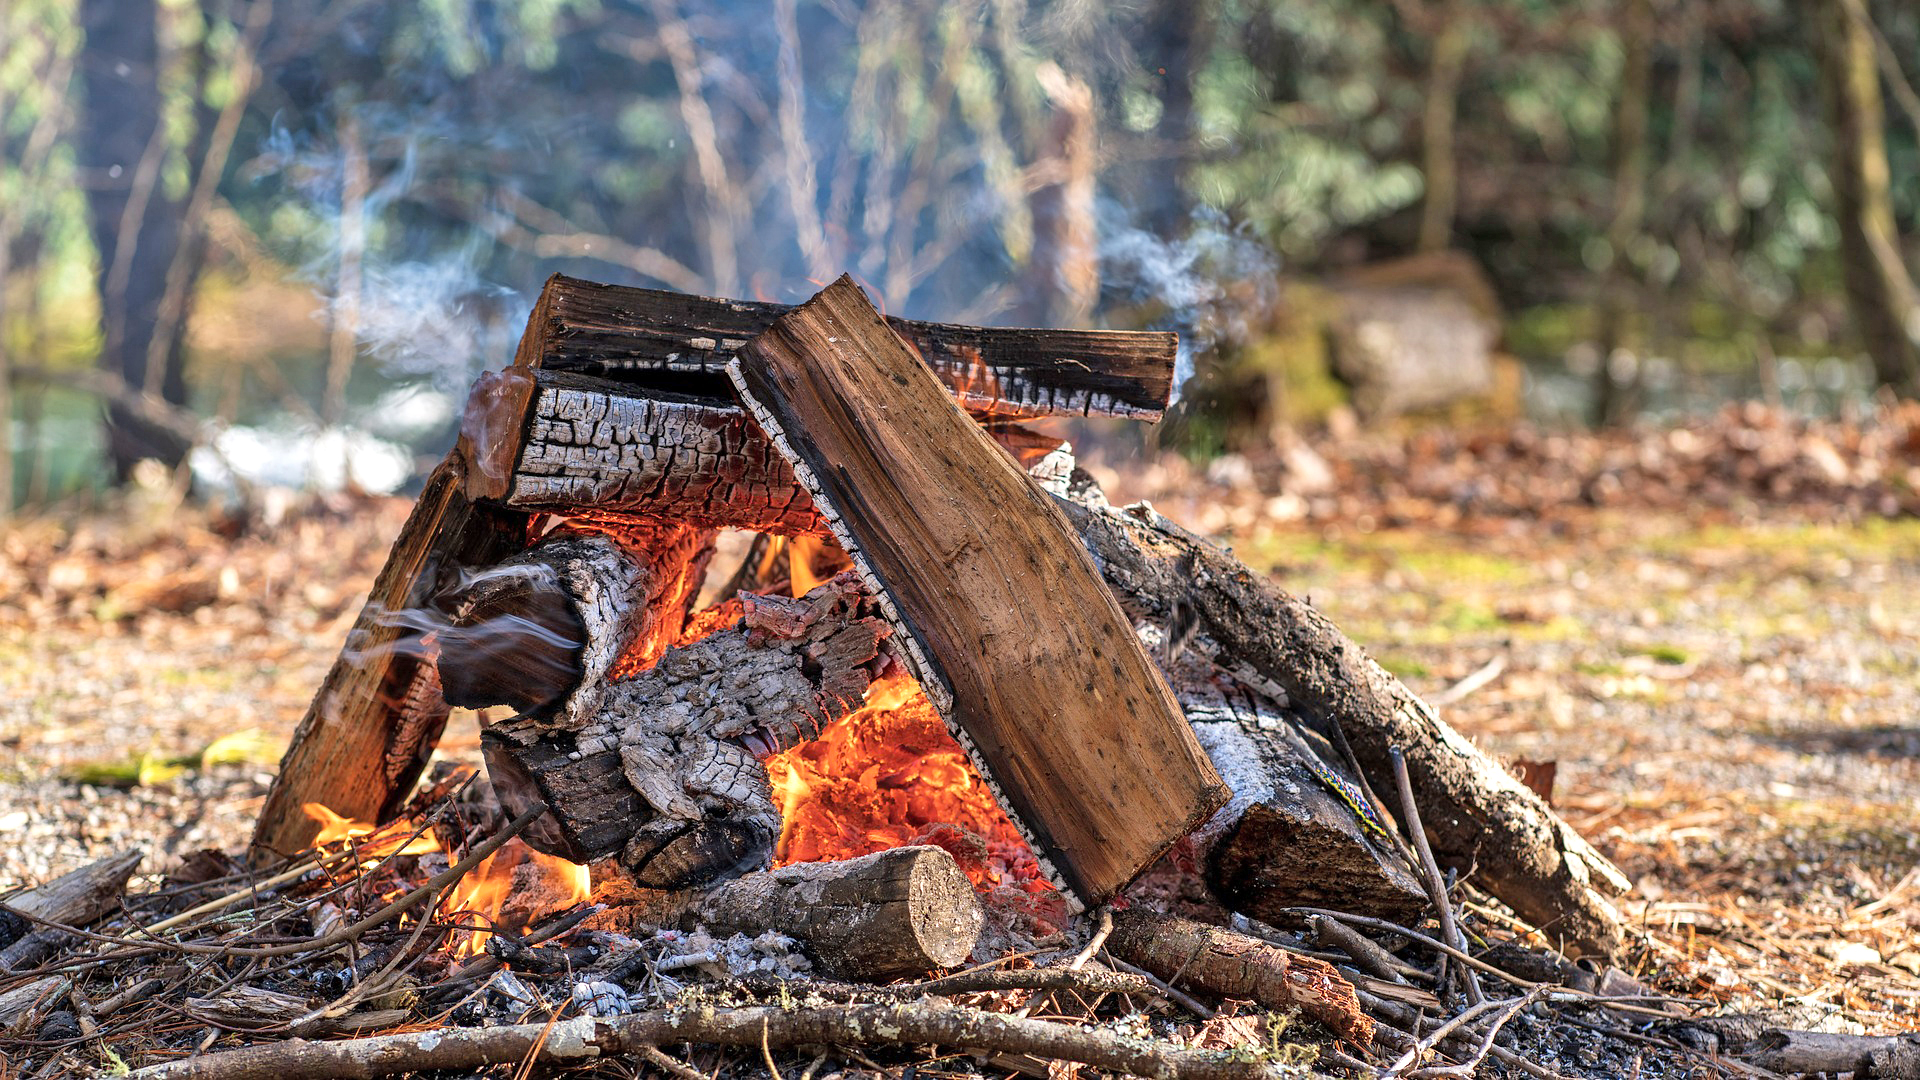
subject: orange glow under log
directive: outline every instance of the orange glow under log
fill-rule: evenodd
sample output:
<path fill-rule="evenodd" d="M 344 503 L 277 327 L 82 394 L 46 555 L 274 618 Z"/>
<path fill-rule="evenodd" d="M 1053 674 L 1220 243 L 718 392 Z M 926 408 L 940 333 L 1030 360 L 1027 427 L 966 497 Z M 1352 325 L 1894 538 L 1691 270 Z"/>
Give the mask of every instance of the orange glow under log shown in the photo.
<path fill-rule="evenodd" d="M 950 733 L 915 680 L 896 674 L 872 685 L 863 708 L 828 726 L 818 738 L 771 757 L 766 762 L 783 823 L 775 865 L 845 859 L 909 844 L 933 843 L 950 851 L 977 888 L 1047 886 L 1027 845 Z"/>

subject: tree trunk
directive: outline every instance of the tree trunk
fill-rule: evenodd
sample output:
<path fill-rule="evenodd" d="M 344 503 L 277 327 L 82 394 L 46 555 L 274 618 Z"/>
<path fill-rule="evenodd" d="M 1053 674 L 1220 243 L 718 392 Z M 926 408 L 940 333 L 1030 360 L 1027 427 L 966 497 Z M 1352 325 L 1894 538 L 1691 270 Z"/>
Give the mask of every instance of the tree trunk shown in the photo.
<path fill-rule="evenodd" d="M 80 63 L 86 90 L 74 140 L 81 168 L 94 178 L 87 188 L 92 234 L 98 254 L 103 336 L 99 367 L 135 389 L 153 386 L 163 400 L 179 406 L 187 400 L 180 360 L 184 320 L 177 322 L 162 352 L 163 370 L 149 374 L 148 361 L 165 293 L 165 282 L 181 238 L 179 201 L 168 197 L 159 178 L 167 149 L 162 124 L 157 0 L 82 0 L 80 16 L 86 35 Z M 153 423 L 119 401 L 106 405 L 107 451 L 117 477 L 124 480 L 137 462 L 151 457 L 173 467 L 183 460 L 189 445 L 177 432 Z"/>
<path fill-rule="evenodd" d="M 1462 0 L 1453 0 L 1442 13 L 1443 22 L 1433 39 L 1422 123 L 1422 154 L 1425 188 L 1417 247 L 1421 252 L 1443 250 L 1450 245 L 1457 200 L 1457 176 L 1454 131 L 1461 82 L 1470 43 L 1469 8 Z"/>
<path fill-rule="evenodd" d="M 1890 197 L 1882 99 L 1871 29 L 1862 0 L 1820 0 L 1813 12 L 1833 143 L 1830 165 L 1838 223 L 1844 285 L 1858 335 L 1872 359 L 1878 382 L 1908 396 L 1920 388 L 1920 353 L 1912 336 L 1919 319 L 1914 281 L 1903 263 Z"/>
<path fill-rule="evenodd" d="M 1610 257 L 1601 300 L 1599 339 L 1600 363 L 1595 375 L 1594 422 L 1601 427 L 1625 423 L 1637 411 L 1643 364 L 1615 365 L 1615 354 L 1625 348 L 1629 339 L 1627 323 L 1638 306 L 1629 250 L 1641 233 L 1645 215 L 1651 61 L 1655 21 L 1652 0 L 1627 0 L 1621 30 L 1625 54 L 1614 118 L 1612 216 L 1606 235 Z"/>

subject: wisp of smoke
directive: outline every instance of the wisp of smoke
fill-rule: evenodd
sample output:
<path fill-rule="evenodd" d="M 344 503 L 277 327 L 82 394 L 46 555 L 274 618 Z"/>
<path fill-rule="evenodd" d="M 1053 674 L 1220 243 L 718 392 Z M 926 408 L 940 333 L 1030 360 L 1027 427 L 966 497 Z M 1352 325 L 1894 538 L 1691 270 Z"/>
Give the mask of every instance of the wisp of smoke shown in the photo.
<path fill-rule="evenodd" d="M 1198 361 L 1222 346 L 1247 339 L 1253 327 L 1270 312 L 1277 298 L 1278 255 L 1243 230 L 1231 226 L 1219 211 L 1197 211 L 1187 236 L 1169 240 L 1122 221 L 1123 211 L 1111 204 L 1103 206 L 1101 258 L 1102 287 L 1111 302 L 1161 309 L 1150 321 L 1154 328 L 1176 330 L 1181 336 L 1174 383 L 1174 401 L 1187 381 L 1195 374 Z"/>

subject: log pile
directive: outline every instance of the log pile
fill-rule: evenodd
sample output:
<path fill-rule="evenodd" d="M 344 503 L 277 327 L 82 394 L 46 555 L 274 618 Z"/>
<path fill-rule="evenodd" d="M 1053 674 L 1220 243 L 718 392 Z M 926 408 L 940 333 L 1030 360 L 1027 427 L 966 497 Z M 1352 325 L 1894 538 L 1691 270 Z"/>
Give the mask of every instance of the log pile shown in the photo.
<path fill-rule="evenodd" d="M 476 385 L 458 446 L 431 479 L 263 806 L 249 888 L 88 945 L 110 965 L 158 950 L 340 964 L 341 991 L 322 1001 L 278 983 L 200 989 L 195 1016 L 261 1012 L 260 1031 L 283 1037 L 343 1032 L 381 1010 L 471 1023 L 544 1016 L 548 1024 L 321 1045 L 289 1042 L 153 1066 L 148 1076 L 374 1075 L 631 1052 L 678 1076 L 696 1070 L 663 1051 L 677 1041 L 774 1049 L 805 1044 L 952 1046 L 1042 1076 L 1052 1059 L 1147 1075 L 1292 1076 L 1278 1028 L 1213 1004 L 1240 1000 L 1307 1016 L 1331 1038 L 1323 1065 L 1400 1054 L 1404 1073 L 1432 1055 L 1525 1062 L 1494 1036 L 1529 1009 L 1602 1001 L 1596 990 L 1554 990 L 1478 959 L 1459 926 L 1461 880 L 1517 913 L 1513 925 L 1602 966 L 1620 956 L 1626 933 L 1610 901 L 1627 881 L 1538 799 L 1306 605 L 1145 506 L 1112 508 L 1062 445 L 1014 422 L 1048 414 L 1157 416 L 1169 391 L 1173 343 L 1168 336 L 986 330 L 883 319 L 846 279 L 794 310 L 553 279 L 537 306 L 514 366 Z M 775 867 L 790 812 L 765 763 L 877 708 L 876 695 L 903 686 L 939 718 L 1036 868 L 1032 881 L 1000 881 L 959 829 L 930 827 L 909 846 Z M 445 904 L 480 867 L 533 851 L 593 867 L 595 903 L 496 928 L 482 954 L 457 959 Z M 493 806 L 479 821 L 449 793 L 411 794 L 453 705 L 514 709 L 482 732 Z M 445 837 L 442 856 L 309 845 L 317 833 L 306 803 Z M 694 610 L 722 529 L 784 538 L 796 596 L 767 592 L 774 546 L 761 540 L 714 608 Z M 1143 1010 L 1205 1019 L 1189 1036 L 1143 1041 L 1100 1026 Z M 1220 926 L 1172 917 L 1160 890 L 1188 870 Z M 383 900 L 323 924 L 326 873 Z M 1460 1009 L 1452 1027 L 1422 1031 L 1415 1010 Z M 1086 1028 L 1003 1015 L 1043 1004 Z M 986 961 L 986 968 L 893 987 L 876 984 Z M 255 916 L 238 934 L 220 913 L 245 897 Z M 711 1001 L 687 984 L 731 978 Z M 19 1008 L 45 1024 L 44 993 Z"/>

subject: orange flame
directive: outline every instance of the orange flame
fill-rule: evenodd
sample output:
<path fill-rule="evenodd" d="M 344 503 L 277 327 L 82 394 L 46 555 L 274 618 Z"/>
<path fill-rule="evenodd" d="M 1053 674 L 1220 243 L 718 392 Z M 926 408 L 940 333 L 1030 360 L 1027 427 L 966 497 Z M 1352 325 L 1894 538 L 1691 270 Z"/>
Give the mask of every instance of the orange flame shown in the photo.
<path fill-rule="evenodd" d="M 897 674 L 871 685 L 862 708 L 828 726 L 819 737 L 768 759 L 766 764 L 783 820 L 775 864 L 842 859 L 914 843 L 933 843 L 950 851 L 978 888 L 1007 887 L 1047 890 L 1030 850 L 915 681 Z"/>
<path fill-rule="evenodd" d="M 797 535 L 790 538 L 787 545 L 789 564 L 790 592 L 793 597 L 803 596 L 824 580 L 813 572 L 812 565 L 814 555 L 823 545 L 819 538 L 805 535 Z"/>
<path fill-rule="evenodd" d="M 448 921 L 470 928 L 453 943 L 451 950 L 456 957 L 472 956 L 483 950 L 495 927 L 506 925 L 520 928 L 548 915 L 571 908 L 591 897 L 590 868 L 532 850 L 516 839 L 483 860 L 450 890 L 442 909 Z"/>
<path fill-rule="evenodd" d="M 353 840 L 355 850 L 365 857 L 380 858 L 390 855 L 417 855 L 441 851 L 441 846 L 430 832 L 412 835 L 419 827 L 417 823 L 404 820 L 382 826 L 347 818 L 318 802 L 309 802 L 302 805 L 303 813 L 322 827 L 313 844 L 323 846 Z"/>

